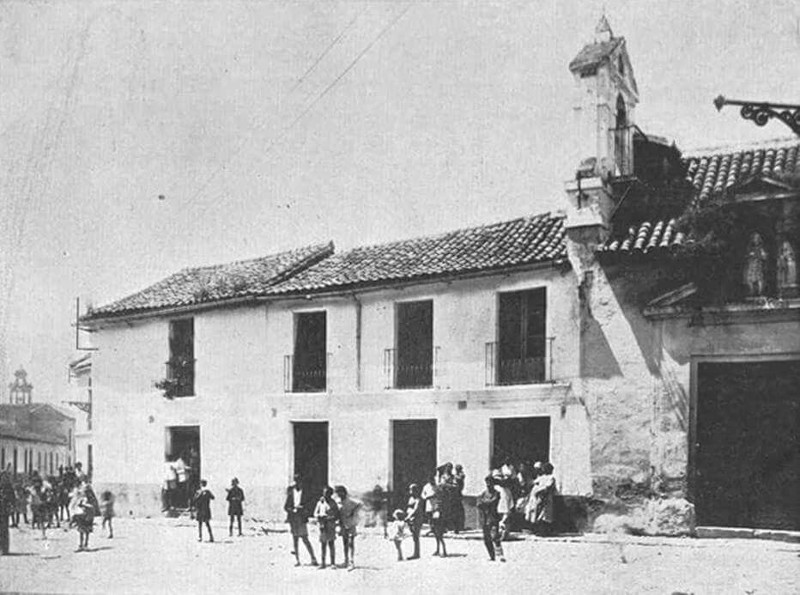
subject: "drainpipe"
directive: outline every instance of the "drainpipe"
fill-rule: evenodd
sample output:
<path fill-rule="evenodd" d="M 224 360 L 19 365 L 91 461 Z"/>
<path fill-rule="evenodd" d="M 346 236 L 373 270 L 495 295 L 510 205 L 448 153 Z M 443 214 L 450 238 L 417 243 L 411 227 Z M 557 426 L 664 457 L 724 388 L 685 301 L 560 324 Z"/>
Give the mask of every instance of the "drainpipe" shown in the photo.
<path fill-rule="evenodd" d="M 357 392 L 361 392 L 362 378 L 361 366 L 362 352 L 362 303 L 353 292 L 352 297 L 356 305 L 356 382 Z"/>

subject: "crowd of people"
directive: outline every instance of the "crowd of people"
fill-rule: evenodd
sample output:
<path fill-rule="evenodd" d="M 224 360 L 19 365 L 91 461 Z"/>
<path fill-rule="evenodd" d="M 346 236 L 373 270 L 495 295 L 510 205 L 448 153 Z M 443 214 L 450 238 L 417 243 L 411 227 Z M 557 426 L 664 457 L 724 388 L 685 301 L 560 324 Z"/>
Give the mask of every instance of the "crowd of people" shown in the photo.
<path fill-rule="evenodd" d="M 61 468 L 58 476 L 42 477 L 36 472 L 26 476 L 12 473 L 10 469 L 0 471 L 0 550 L 6 554 L 9 548 L 8 529 L 24 523 L 41 532 L 45 540 L 47 529 L 64 521 L 77 528 L 79 536 L 78 551 L 87 550 L 96 515 L 102 515 L 102 528 L 113 538 L 114 495 L 104 490 L 99 502 L 79 462 L 74 468 Z M 557 492 L 552 463 L 515 463 L 506 461 L 491 470 L 484 480 L 485 488 L 477 498 L 478 522 L 490 560 L 505 561 L 502 542 L 512 530 L 526 530 L 545 536 L 552 534 L 555 520 L 554 501 Z M 413 483 L 405 488 L 406 496 L 395 495 L 394 502 L 399 505 L 390 515 L 385 508 L 390 500 L 389 494 L 379 489 L 369 498 L 368 505 L 384 522 L 384 536 L 394 544 L 397 560 L 404 560 L 403 540 L 410 538 L 414 548 L 408 560 L 420 559 L 420 540 L 425 524 L 436 541 L 433 556 L 448 557 L 445 535 L 450 531 L 458 533 L 465 529 L 463 497 L 466 476 L 462 466 L 445 463 L 434 471 L 423 486 Z M 312 494 L 297 474 L 287 488 L 284 509 L 292 537 L 295 565 L 300 566 L 300 543 L 306 548 L 312 565 L 322 568 L 336 568 L 336 540 L 340 536 L 345 568 L 355 567 L 355 539 L 364 505 L 351 497 L 344 485 L 325 486 L 320 493 Z M 211 503 L 215 498 L 205 480 L 198 480 L 196 489 L 185 498 L 198 524 L 198 539 L 202 542 L 204 526 L 210 542 L 214 541 L 211 525 Z M 236 527 L 241 537 L 245 494 L 236 477 L 226 491 L 230 537 Z M 165 502 L 172 503 L 173 490 L 188 489 L 189 478 L 188 465 L 179 457 L 171 462 L 175 485 L 165 484 Z M 314 518 L 319 528 L 319 561 L 309 539 L 308 520 Z M 179 468 L 186 474 L 182 482 Z"/>
<path fill-rule="evenodd" d="M 101 515 L 103 519 L 102 527 L 107 530 L 109 538 L 113 538 L 112 519 L 114 515 L 114 498 L 110 491 L 104 491 L 99 502 L 80 463 L 73 467 L 60 467 L 58 476 L 41 476 L 37 470 L 30 473 L 14 473 L 10 465 L 0 472 L 0 553 L 7 554 L 10 548 L 9 528 L 21 529 L 23 525 L 28 525 L 33 529 L 41 532 L 42 539 L 46 539 L 48 529 L 61 527 L 62 521 L 77 529 L 79 536 L 78 552 L 88 549 L 89 535 L 93 529 L 95 515 Z"/>
<path fill-rule="evenodd" d="M 552 535 L 554 523 L 554 502 L 557 491 L 552 464 L 539 462 L 519 465 L 507 461 L 490 471 L 484 480 L 485 488 L 476 500 L 479 524 L 490 560 L 505 561 L 502 544 L 512 530 L 526 530 L 543 536 Z M 381 518 L 385 518 L 384 536 L 394 544 L 398 561 L 420 559 L 420 539 L 425 524 L 436 541 L 433 556 L 447 557 L 446 535 L 448 531 L 459 532 L 464 530 L 465 516 L 463 493 L 466 476 L 462 466 L 447 463 L 438 467 L 423 486 L 413 483 L 407 487 L 407 495 L 403 498 L 395 497 L 395 502 L 402 501 L 402 505 L 386 516 L 383 507 L 390 499 L 383 491 L 370 497 L 374 512 Z M 337 532 L 341 535 L 346 567 L 352 568 L 354 563 L 353 541 L 357 524 L 357 513 L 362 505 L 352 500 L 344 486 L 325 487 L 314 505 L 316 495 L 308 494 L 300 476 L 296 474 L 293 485 L 288 486 L 284 508 L 290 528 L 296 565 L 300 565 L 300 543 L 304 545 L 313 566 L 335 568 L 335 544 Z M 316 519 L 319 527 L 320 563 L 309 540 L 307 523 L 310 518 Z M 413 544 L 413 553 L 404 558 L 403 541 L 409 537 Z"/>

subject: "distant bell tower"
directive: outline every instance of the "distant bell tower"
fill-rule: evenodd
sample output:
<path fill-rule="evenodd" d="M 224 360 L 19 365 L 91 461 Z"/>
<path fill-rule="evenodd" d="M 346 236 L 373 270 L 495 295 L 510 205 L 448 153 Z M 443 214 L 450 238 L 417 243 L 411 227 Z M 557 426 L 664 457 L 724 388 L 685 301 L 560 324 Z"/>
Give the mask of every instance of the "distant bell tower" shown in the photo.
<path fill-rule="evenodd" d="M 27 377 L 27 373 L 21 366 L 15 373 L 15 380 L 9 384 L 9 402 L 12 404 L 28 404 L 32 403 L 32 393 L 33 385 L 28 382 Z"/>
<path fill-rule="evenodd" d="M 633 174 L 633 145 L 634 113 L 638 100 L 638 90 L 627 51 L 625 39 L 614 35 L 607 19 L 603 14 L 596 27 L 593 41 L 584 46 L 568 66 L 574 80 L 573 111 L 573 123 L 570 140 L 576 173 L 566 184 L 569 206 L 567 228 L 584 228 L 597 241 L 602 241 L 608 229 L 610 215 L 614 207 L 614 198 L 609 184 L 612 180 Z"/>

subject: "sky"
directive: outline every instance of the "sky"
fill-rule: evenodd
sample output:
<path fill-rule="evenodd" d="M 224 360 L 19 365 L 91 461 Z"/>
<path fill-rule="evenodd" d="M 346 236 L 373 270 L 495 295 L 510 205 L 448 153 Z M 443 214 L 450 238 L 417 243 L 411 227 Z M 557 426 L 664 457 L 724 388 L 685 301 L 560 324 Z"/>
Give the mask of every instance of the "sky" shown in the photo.
<path fill-rule="evenodd" d="M 0 373 L 8 379 L 21 364 L 28 371 L 36 400 L 58 402 L 66 398 L 68 362 L 76 356 L 73 323 L 76 297 L 97 305 L 126 296 L 182 268 L 255 257 L 331 239 L 338 249 L 424 235 L 563 208 L 563 183 L 576 171 L 571 143 L 573 82 L 567 64 L 593 36 L 594 27 L 604 11 L 616 36 L 625 36 L 640 94 L 635 121 L 644 131 L 673 139 L 682 150 L 790 136 L 789 129 L 775 121 L 760 129 L 729 107 L 718 113 L 711 103 L 715 96 L 796 103 L 800 101 L 800 4 L 794 0 L 648 0 L 370 1 L 225 2 L 195 0 L 162 2 L 6 2 L 0 3 L 0 253 Z"/>

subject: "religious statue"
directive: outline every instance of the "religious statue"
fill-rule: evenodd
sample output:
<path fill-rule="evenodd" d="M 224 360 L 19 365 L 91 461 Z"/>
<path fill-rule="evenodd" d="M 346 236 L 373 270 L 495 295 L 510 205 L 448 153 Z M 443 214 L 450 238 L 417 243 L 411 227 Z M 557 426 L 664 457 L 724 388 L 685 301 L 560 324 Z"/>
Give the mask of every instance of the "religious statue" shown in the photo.
<path fill-rule="evenodd" d="M 758 297 L 764 295 L 766 287 L 765 275 L 766 269 L 767 253 L 760 235 L 755 231 L 751 236 L 747 248 L 744 270 L 743 279 L 747 297 Z"/>
<path fill-rule="evenodd" d="M 798 288 L 797 265 L 795 250 L 789 240 L 784 239 L 781 243 L 778 251 L 777 262 L 777 279 L 779 292 L 782 297 L 793 297 L 797 292 Z"/>

